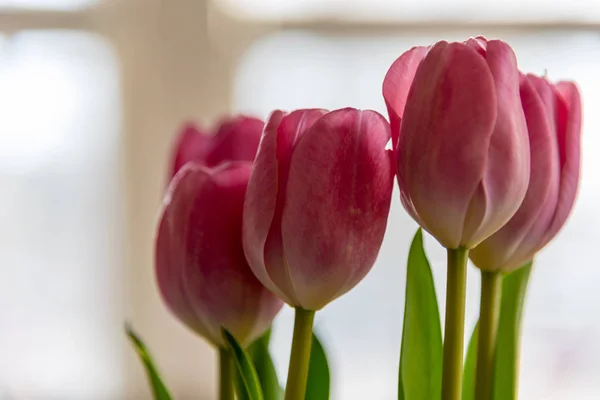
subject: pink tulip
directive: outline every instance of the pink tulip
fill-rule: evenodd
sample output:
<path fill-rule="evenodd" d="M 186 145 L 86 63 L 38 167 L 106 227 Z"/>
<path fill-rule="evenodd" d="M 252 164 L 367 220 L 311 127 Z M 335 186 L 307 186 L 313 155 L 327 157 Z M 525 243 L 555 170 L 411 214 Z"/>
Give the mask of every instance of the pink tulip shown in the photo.
<path fill-rule="evenodd" d="M 216 345 L 223 345 L 221 328 L 226 328 L 240 343 L 247 344 L 267 330 L 283 303 L 260 284 L 251 271 L 245 259 L 242 244 L 242 219 L 243 203 L 252 164 L 244 162 L 227 163 L 212 169 L 193 163 L 187 164 L 173 179 L 166 193 L 156 241 L 155 256 L 157 282 L 164 301 L 173 313 L 187 326 Z"/>
<path fill-rule="evenodd" d="M 519 73 L 514 53 L 506 43 L 497 40 L 487 41 L 483 38 L 475 38 L 463 43 L 438 42 L 430 48 L 416 47 L 406 52 L 391 65 L 383 84 L 383 93 L 390 117 L 393 142 L 396 154 L 402 203 L 413 218 L 447 248 L 467 247 L 472 248 L 498 230 L 514 215 L 524 198 L 529 179 L 529 145 L 525 120 L 519 96 Z"/>
<path fill-rule="evenodd" d="M 298 110 L 288 114 L 274 110 L 266 123 L 248 188 L 244 209 L 243 243 L 246 256 L 253 271 L 262 283 L 292 306 L 313 310 L 319 309 L 357 285 L 368 272 L 375 261 L 382 242 L 390 206 L 394 172 L 390 151 L 384 149 L 390 137 L 389 126 L 381 115 L 373 111 L 363 111 L 348 108 L 329 112 L 317 109 Z"/>
<path fill-rule="evenodd" d="M 264 124 L 260 119 L 239 115 L 224 119 L 218 123 L 213 134 L 200 129 L 192 123 L 188 123 L 182 130 L 175 142 L 172 159 L 171 178 L 186 162 L 193 161 L 211 167 L 227 161 L 246 161 L 253 162 Z"/>
<path fill-rule="evenodd" d="M 532 259 L 535 254 L 556 235 L 565 222 L 574 204 L 579 180 L 581 120 L 581 101 L 577 87 L 572 82 L 563 82 L 553 85 L 545 79 L 532 75 L 523 76 L 521 78 L 521 98 L 529 132 L 531 155 L 531 173 L 528 190 L 525 199 L 517 212 L 505 226 L 470 252 L 470 257 L 476 266 L 484 270 L 509 272 L 521 266 Z"/>

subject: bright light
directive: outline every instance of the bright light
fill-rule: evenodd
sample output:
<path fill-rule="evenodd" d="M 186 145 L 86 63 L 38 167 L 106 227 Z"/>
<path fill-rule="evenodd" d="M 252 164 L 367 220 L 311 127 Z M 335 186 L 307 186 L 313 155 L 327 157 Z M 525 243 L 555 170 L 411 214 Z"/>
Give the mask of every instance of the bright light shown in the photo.
<path fill-rule="evenodd" d="M 424 0 L 417 1 L 408 0 L 221 0 L 216 2 L 227 11 L 241 17 L 257 19 L 309 20 L 316 18 L 328 18 L 346 20 L 403 21 L 407 22 L 424 21 L 501 21 L 508 22 L 531 21 L 566 21 L 589 22 L 600 21 L 600 9 L 596 0 L 574 0 L 570 1 L 556 0 Z"/>
<path fill-rule="evenodd" d="M 0 9 L 4 8 L 15 9 L 28 9 L 47 10 L 70 11 L 84 8 L 96 3 L 100 0 L 0 0 Z"/>
<path fill-rule="evenodd" d="M 72 78 L 73 68 L 69 63 L 44 56 L 42 52 L 28 49 L 28 45 L 13 47 L 5 44 L 2 54 L 3 61 L 0 65 L 0 110 L 4 110 L 0 123 L 0 168 L 23 171 L 36 168 L 55 157 L 56 153 L 69 145 L 69 137 L 73 132 L 68 125 L 82 104 L 81 97 L 86 95 Z"/>

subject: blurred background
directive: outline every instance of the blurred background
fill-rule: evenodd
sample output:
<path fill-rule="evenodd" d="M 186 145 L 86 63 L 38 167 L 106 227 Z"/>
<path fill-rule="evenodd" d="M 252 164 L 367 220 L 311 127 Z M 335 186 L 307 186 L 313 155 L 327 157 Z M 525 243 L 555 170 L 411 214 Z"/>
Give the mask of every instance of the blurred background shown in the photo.
<path fill-rule="evenodd" d="M 171 317 L 161 302 L 154 282 L 152 244 L 157 213 L 165 183 L 170 142 L 186 119 L 208 124 L 223 113 L 242 111 L 264 118 L 272 108 L 325 107 L 372 108 L 386 114 L 381 92 L 382 77 L 393 60 L 415 44 L 429 44 L 440 39 L 459 40 L 480 34 L 508 41 L 516 50 L 521 70 L 578 81 L 584 100 L 583 162 L 580 195 L 571 219 L 556 240 L 539 255 L 532 277 L 525 311 L 521 399 L 600 399 L 600 371 L 600 263 L 596 254 L 600 232 L 600 77 L 600 4 L 595 0 L 409 0 L 0 0 L 0 399 L 150 399 L 143 371 L 123 334 L 124 321 L 131 321 L 152 351 L 177 399 L 215 399 L 215 352 Z M 416 225 L 402 209 L 396 192 L 383 249 L 373 271 L 357 288 L 318 314 L 316 322 L 332 363 L 333 399 L 396 399 L 406 256 Z M 272 348 L 281 378 L 285 377 L 294 316 L 285 308 L 276 322 Z M 443 308 L 445 253 L 431 237 L 425 238 Z M 479 276 L 470 270 L 467 321 L 469 334 L 477 317 Z"/>

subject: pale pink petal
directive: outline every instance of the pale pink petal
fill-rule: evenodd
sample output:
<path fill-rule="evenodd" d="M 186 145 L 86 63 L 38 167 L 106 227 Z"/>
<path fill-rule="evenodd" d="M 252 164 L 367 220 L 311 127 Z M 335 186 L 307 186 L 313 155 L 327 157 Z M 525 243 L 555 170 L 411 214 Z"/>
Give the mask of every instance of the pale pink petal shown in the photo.
<path fill-rule="evenodd" d="M 542 246 L 552 239 L 563 226 L 571 211 L 577 194 L 580 173 L 582 114 L 581 99 L 577 86 L 571 82 L 559 82 L 555 87 L 558 92 L 557 99 L 557 130 L 558 134 L 557 138 L 559 150 L 561 174 L 559 195 L 556 212 L 544 239 Z"/>
<path fill-rule="evenodd" d="M 497 108 L 494 80 L 484 58 L 465 44 L 440 42 L 431 49 L 418 68 L 407 101 L 400 134 L 400 143 L 398 147 L 398 168 L 405 180 L 406 190 L 425 228 L 447 248 L 457 248 L 461 243 L 463 225 L 470 202 L 484 175 L 491 136 L 496 122 Z"/>
<path fill-rule="evenodd" d="M 480 187 L 475 192 L 467 213 L 461 245 L 472 248 L 502 227 L 516 212 L 525 196 L 529 182 L 530 156 L 529 141 L 526 122 L 521 103 L 519 91 L 519 74 L 515 55 L 510 47 L 502 41 L 494 40 L 486 42 L 487 52 L 485 58 L 494 79 L 497 102 L 497 117 L 487 152 L 485 173 Z"/>
<path fill-rule="evenodd" d="M 427 52 L 428 48 L 421 46 L 417 46 L 403 53 L 391 66 L 386 74 L 383 83 L 383 95 L 389 116 L 392 136 L 392 145 L 395 152 L 398 141 L 401 120 L 404 110 L 409 91 L 411 87 L 416 71 L 419 65 Z"/>
<path fill-rule="evenodd" d="M 527 77 L 521 76 L 520 94 L 522 105 L 526 118 L 530 143 L 531 159 L 531 171 L 527 193 L 524 200 L 516 214 L 497 232 L 470 251 L 470 258 L 478 268 L 490 271 L 500 270 L 507 272 L 522 265 L 532 257 L 537 250 L 538 245 L 548 226 L 555 209 L 558 192 L 558 151 L 552 122 L 554 115 L 546 108 L 538 91 Z"/>

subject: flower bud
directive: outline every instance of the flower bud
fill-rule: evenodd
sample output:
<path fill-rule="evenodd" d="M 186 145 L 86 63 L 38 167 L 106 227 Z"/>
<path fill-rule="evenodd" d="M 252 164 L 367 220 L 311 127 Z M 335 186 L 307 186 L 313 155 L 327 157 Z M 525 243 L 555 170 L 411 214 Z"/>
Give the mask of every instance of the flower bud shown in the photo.
<path fill-rule="evenodd" d="M 572 82 L 563 82 L 553 85 L 543 78 L 532 75 L 522 75 L 520 88 L 522 105 L 526 118 L 530 141 L 531 163 L 531 173 L 526 197 L 517 212 L 506 225 L 470 252 L 470 257 L 476 266 L 484 270 L 509 272 L 529 262 L 537 252 L 554 237 L 565 222 L 574 204 L 579 180 L 581 120 L 581 101 L 577 87 Z"/>
<path fill-rule="evenodd" d="M 406 52 L 391 65 L 383 84 L 383 93 L 390 117 L 393 141 L 396 154 L 398 177 L 403 205 L 417 222 L 447 248 L 467 247 L 472 248 L 498 230 L 514 215 L 524 198 L 529 178 L 529 145 L 525 120 L 519 96 L 519 73 L 514 53 L 508 45 L 501 41 L 478 38 L 462 43 L 438 42 L 430 48 L 416 47 Z"/>
<path fill-rule="evenodd" d="M 175 142 L 172 159 L 171 178 L 184 165 L 191 160 L 206 166 L 213 167 L 227 161 L 246 161 L 253 162 L 264 124 L 260 119 L 239 115 L 223 119 L 215 128 L 215 133 L 210 133 L 202 130 L 190 122 L 184 127 Z"/>
<path fill-rule="evenodd" d="M 158 287 L 167 306 L 187 326 L 216 345 L 223 345 L 221 328 L 226 328 L 241 344 L 247 344 L 267 330 L 283 303 L 259 283 L 247 264 L 242 247 L 242 215 L 244 198 L 251 169 L 250 163 L 240 162 L 223 164 L 212 169 L 191 162 L 179 171 L 172 181 L 166 193 L 155 245 L 155 264 Z"/>
<path fill-rule="evenodd" d="M 363 111 L 348 108 L 330 112 L 316 109 L 298 110 L 288 114 L 281 111 L 273 112 L 266 123 L 249 184 L 244 209 L 243 240 L 245 253 L 252 269 L 263 284 L 291 305 L 316 311 L 348 291 L 362 280 L 374 263 L 380 248 L 387 222 L 392 192 L 394 171 L 390 151 L 385 149 L 390 136 L 389 126 L 381 115 L 373 111 Z"/>

